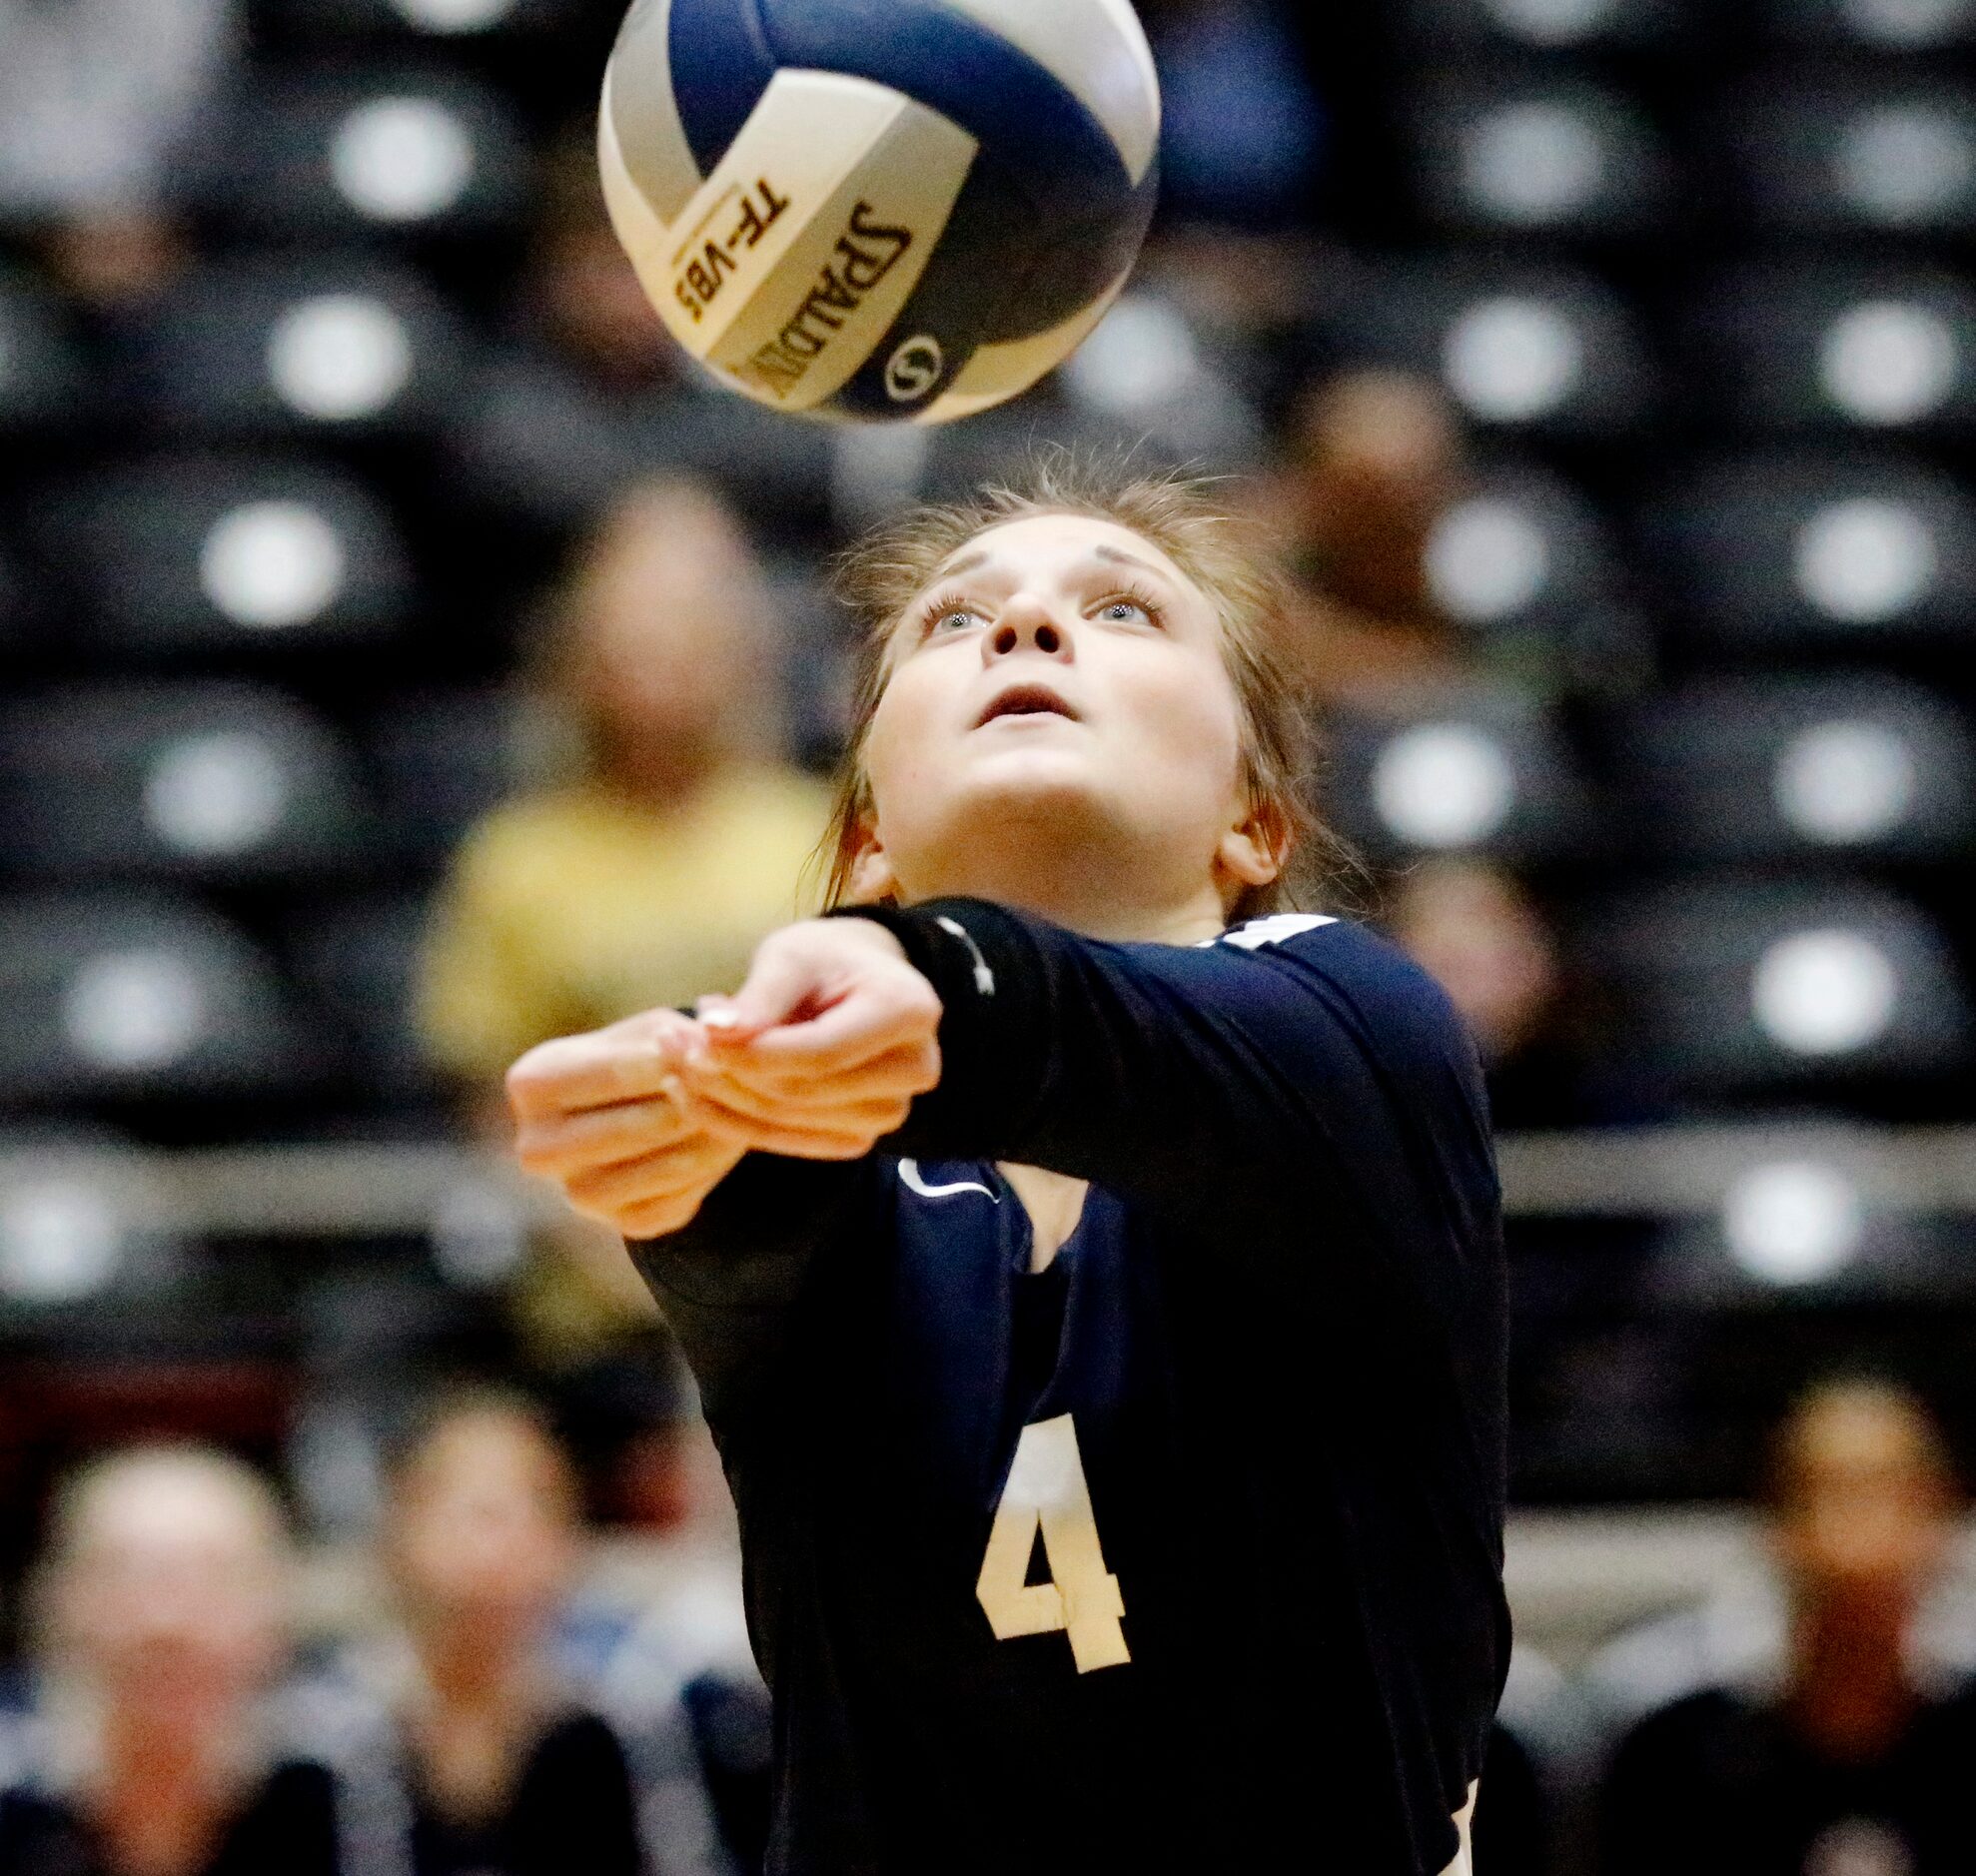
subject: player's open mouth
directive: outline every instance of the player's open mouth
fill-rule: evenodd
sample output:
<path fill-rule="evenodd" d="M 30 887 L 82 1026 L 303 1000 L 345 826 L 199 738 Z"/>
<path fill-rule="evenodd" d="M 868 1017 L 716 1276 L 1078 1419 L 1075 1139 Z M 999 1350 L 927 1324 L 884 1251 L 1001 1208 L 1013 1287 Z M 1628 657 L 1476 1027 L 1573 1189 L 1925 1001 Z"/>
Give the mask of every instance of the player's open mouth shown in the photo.
<path fill-rule="evenodd" d="M 1078 712 L 1054 691 L 1039 683 L 1024 683 L 1012 686 L 992 699 L 975 725 L 979 727 L 1003 717 L 1053 715 L 1075 721 L 1080 720 Z"/>

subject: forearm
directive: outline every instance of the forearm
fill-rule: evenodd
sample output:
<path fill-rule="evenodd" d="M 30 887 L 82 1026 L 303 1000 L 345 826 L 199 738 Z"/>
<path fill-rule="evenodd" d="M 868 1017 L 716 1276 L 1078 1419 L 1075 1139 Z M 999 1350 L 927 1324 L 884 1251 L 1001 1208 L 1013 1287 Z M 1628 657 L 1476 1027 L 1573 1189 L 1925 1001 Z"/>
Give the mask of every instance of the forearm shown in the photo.
<path fill-rule="evenodd" d="M 690 1222 L 662 1238 L 626 1243 L 631 1258 L 680 1343 L 714 1415 L 738 1395 L 763 1381 L 786 1346 L 787 1329 L 825 1248 L 842 1235 L 869 1171 L 865 1164 L 799 1160 L 749 1153 L 707 1196 Z"/>

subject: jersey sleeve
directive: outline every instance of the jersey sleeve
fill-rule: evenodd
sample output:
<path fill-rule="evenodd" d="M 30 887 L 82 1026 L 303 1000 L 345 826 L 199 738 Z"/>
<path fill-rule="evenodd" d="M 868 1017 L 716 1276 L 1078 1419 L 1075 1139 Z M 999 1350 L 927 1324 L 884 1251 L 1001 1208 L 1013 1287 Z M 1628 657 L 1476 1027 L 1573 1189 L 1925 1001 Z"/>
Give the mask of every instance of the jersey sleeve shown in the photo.
<path fill-rule="evenodd" d="M 631 1242 L 626 1248 L 688 1359 L 710 1422 L 719 1430 L 745 1411 L 772 1381 L 794 1334 L 819 1266 L 832 1247 L 848 1237 L 869 1203 L 876 1174 L 874 1161 L 820 1162 L 751 1153 L 713 1189 L 687 1226 L 661 1239 Z"/>
<path fill-rule="evenodd" d="M 1099 942 L 991 902 L 959 899 L 861 911 L 891 928 L 942 998 L 942 1077 L 884 1149 L 926 1159 L 1006 1159 L 1092 1180 L 1242 1257 L 1251 1246 L 1272 1281 L 1338 1276 L 1323 1267 L 1327 1243 L 1364 1245 L 1419 1298 L 1447 1307 L 1475 1280 L 1494 1284 L 1499 1253 L 1499 1199 L 1477 1052 L 1441 988 L 1393 946 L 1351 923 L 1290 916 L 1259 921 L 1204 947 Z M 1286 1267 L 1285 1240 L 1297 1242 L 1304 1270 Z"/>

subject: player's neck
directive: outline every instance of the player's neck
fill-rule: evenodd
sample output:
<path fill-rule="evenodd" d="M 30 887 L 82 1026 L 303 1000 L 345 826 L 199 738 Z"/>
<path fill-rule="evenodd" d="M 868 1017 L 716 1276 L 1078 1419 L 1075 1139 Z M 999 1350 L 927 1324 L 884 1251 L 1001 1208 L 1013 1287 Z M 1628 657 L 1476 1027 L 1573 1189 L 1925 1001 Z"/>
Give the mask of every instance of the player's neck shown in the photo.
<path fill-rule="evenodd" d="M 1108 943 L 1151 943 L 1155 945 L 1198 945 L 1228 927 L 1219 889 L 1208 875 L 1198 882 L 1155 877 L 1123 855 L 1117 865 L 1088 845 L 1030 840 L 1012 845 L 981 840 L 957 852 L 912 885 L 911 899 L 988 898 Z"/>
<path fill-rule="evenodd" d="M 1214 938 L 1228 923 L 1217 888 L 1205 879 L 1199 889 L 1139 898 L 1120 890 L 1116 877 L 1094 867 L 1008 868 L 981 863 L 993 856 L 975 856 L 973 862 L 959 867 L 941 881 L 911 895 L 916 899 L 961 896 L 985 898 L 1043 918 L 1088 937 L 1111 942 L 1152 942 L 1186 945 Z"/>

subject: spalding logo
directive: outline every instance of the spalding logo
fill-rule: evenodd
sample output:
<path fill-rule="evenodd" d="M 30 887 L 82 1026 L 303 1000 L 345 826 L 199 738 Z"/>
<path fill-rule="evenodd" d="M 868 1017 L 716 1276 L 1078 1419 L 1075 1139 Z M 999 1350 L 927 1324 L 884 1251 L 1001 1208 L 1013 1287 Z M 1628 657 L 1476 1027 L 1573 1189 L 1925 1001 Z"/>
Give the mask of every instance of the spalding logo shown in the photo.
<path fill-rule="evenodd" d="M 888 395 L 893 401 L 901 404 L 914 402 L 926 396 L 938 382 L 944 368 L 944 354 L 938 342 L 928 334 L 907 340 L 891 356 L 886 369 L 885 382 Z"/>

